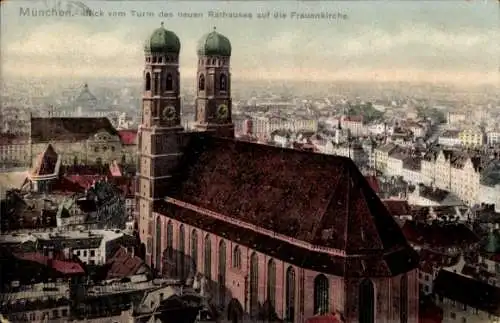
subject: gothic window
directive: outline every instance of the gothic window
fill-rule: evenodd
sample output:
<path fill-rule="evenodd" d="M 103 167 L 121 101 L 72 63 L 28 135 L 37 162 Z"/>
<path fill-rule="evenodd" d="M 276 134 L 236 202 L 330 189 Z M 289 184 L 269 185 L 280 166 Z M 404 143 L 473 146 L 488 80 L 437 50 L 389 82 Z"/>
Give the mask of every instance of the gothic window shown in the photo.
<path fill-rule="evenodd" d="M 210 281 L 211 279 L 211 261 L 212 257 L 211 246 L 211 240 L 209 235 L 208 234 L 205 236 L 204 245 L 204 274 L 206 278 Z"/>
<path fill-rule="evenodd" d="M 221 74 L 220 77 L 220 91 L 227 91 L 227 76 L 225 74 Z"/>
<path fill-rule="evenodd" d="M 250 315 L 255 316 L 258 312 L 258 285 L 259 287 L 258 278 L 258 268 L 259 270 L 258 261 L 258 257 L 255 252 L 251 254 L 250 263 Z"/>
<path fill-rule="evenodd" d="M 235 246 L 233 252 L 232 262 L 233 268 L 240 269 L 241 269 L 241 252 L 239 246 Z"/>
<path fill-rule="evenodd" d="M 276 295 L 276 265 L 273 259 L 270 259 L 268 263 L 267 284 L 267 299 L 271 308 L 273 311 L 275 310 L 276 302 L 275 303 Z"/>
<path fill-rule="evenodd" d="M 180 260 L 179 258 L 180 275 L 183 279 L 184 278 L 185 272 L 185 236 L 184 225 L 181 224 L 179 228 L 179 234 L 178 238 L 179 240 L 178 244 L 179 248 L 179 254 Z"/>
<path fill-rule="evenodd" d="M 193 270 L 195 273 L 197 268 L 198 254 L 198 238 L 196 230 L 193 229 L 191 235 L 191 254 L 192 260 Z"/>
<path fill-rule="evenodd" d="M 285 307 L 285 322 L 294 322 L 295 314 L 295 273 L 294 268 L 290 266 L 287 270 L 286 275 Z"/>
<path fill-rule="evenodd" d="M 172 91 L 173 89 L 173 81 L 172 76 L 169 72 L 169 74 L 167 74 L 166 81 L 166 90 L 168 91 Z"/>
<path fill-rule="evenodd" d="M 160 91 L 160 84 L 159 77 L 159 73 L 154 73 L 154 95 L 158 95 Z"/>
<path fill-rule="evenodd" d="M 220 243 L 219 246 L 219 265 L 218 272 L 219 278 L 218 276 L 219 290 L 219 297 L 220 305 L 225 306 L 225 293 L 226 271 L 226 245 L 223 239 Z"/>
<path fill-rule="evenodd" d="M 161 264 L 162 255 L 161 240 L 161 219 L 159 215 L 156 220 L 156 237 L 155 241 L 156 245 L 155 244 L 156 250 L 156 263 L 155 265 L 157 270 L 160 270 Z"/>
<path fill-rule="evenodd" d="M 315 278 L 314 283 L 314 314 L 324 314 L 329 312 L 329 285 L 328 278 L 321 274 Z"/>
<path fill-rule="evenodd" d="M 359 320 L 358 318 L 359 323 L 374 323 L 375 321 L 374 313 L 375 307 L 374 305 L 375 303 L 374 287 L 372 281 L 368 279 L 364 279 L 361 283 L 359 287 L 359 301 L 358 312 Z"/>
<path fill-rule="evenodd" d="M 146 74 L 145 89 L 146 91 L 150 91 L 151 89 L 151 76 L 149 72 L 147 73 Z"/>
<path fill-rule="evenodd" d="M 407 323 L 408 321 L 408 278 L 406 274 L 405 274 L 401 277 L 400 286 L 400 321 L 402 323 Z"/>
<path fill-rule="evenodd" d="M 199 79 L 198 87 L 200 91 L 204 91 L 205 89 L 205 78 L 203 74 L 200 74 Z"/>
<path fill-rule="evenodd" d="M 167 224 L 166 233 L 166 238 L 167 246 L 166 244 L 168 258 L 171 260 L 173 257 L 173 226 L 172 221 L 169 220 Z"/>

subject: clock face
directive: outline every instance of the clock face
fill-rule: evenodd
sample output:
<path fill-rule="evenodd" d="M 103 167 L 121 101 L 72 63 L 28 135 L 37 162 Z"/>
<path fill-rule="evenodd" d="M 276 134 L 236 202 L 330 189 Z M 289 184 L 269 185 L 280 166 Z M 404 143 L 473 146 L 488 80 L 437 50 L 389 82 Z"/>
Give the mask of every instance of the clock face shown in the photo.
<path fill-rule="evenodd" d="M 218 106 L 217 112 L 217 116 L 219 119 L 223 119 L 227 118 L 228 114 L 228 110 L 227 105 L 223 104 L 222 104 Z"/>
<path fill-rule="evenodd" d="M 174 107 L 170 106 L 169 106 L 165 108 L 164 108 L 163 112 L 163 116 L 165 119 L 166 120 L 170 120 L 170 121 L 174 120 L 176 116 L 176 112 Z"/>

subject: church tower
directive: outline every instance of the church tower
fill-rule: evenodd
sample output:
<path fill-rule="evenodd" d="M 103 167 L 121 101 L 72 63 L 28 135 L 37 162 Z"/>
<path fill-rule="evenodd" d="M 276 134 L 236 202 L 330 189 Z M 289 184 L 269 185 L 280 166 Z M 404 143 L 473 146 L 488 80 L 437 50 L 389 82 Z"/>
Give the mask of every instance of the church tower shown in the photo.
<path fill-rule="evenodd" d="M 199 41 L 197 50 L 198 58 L 196 112 L 195 123 L 197 130 L 214 132 L 217 136 L 234 138 L 234 125 L 232 121 L 231 80 L 230 69 L 231 43 L 226 37 L 217 32 L 214 27 L 213 31 L 203 36 Z"/>
<path fill-rule="evenodd" d="M 155 30 L 146 43 L 145 48 L 145 61 L 142 106 L 142 120 L 138 140 L 137 198 L 136 205 L 139 211 L 138 218 L 138 226 L 141 242 L 145 244 L 145 261 L 156 268 L 161 267 L 161 257 L 153 255 L 153 245 L 161 242 L 153 238 L 156 231 L 157 220 L 153 218 L 153 202 L 165 196 L 172 175 L 171 171 L 175 167 L 180 156 L 179 138 L 183 130 L 180 117 L 180 88 L 179 55 L 181 46 L 180 41 L 176 34 L 164 28 L 162 23 L 161 27 Z"/>

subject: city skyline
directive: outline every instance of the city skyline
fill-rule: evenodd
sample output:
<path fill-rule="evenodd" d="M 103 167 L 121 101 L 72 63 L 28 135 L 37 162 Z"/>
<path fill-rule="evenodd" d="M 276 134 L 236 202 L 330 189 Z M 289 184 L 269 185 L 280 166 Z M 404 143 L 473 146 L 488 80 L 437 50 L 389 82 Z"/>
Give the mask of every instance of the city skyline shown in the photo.
<path fill-rule="evenodd" d="M 473 85 L 488 84 L 498 86 L 499 43 L 496 34 L 499 24 L 495 10 L 491 10 L 494 1 L 468 2 L 432 2 L 432 11 L 428 3 L 414 2 L 382 2 L 374 6 L 372 2 L 297 2 L 279 1 L 280 6 L 259 2 L 181 2 L 158 3 L 153 1 L 133 2 L 113 2 L 81 1 L 92 10 L 127 12 L 127 17 L 31 17 L 21 15 L 20 10 L 49 8 L 47 1 L 28 2 L 16 1 L 2 4 L 2 70 L 5 77 L 15 76 L 79 78 L 112 76 L 121 77 L 141 77 L 143 66 L 143 43 L 152 32 L 163 21 L 166 28 L 175 32 L 181 40 L 181 73 L 185 78 L 196 74 L 196 43 L 201 36 L 215 28 L 229 38 L 233 45 L 232 70 L 234 79 L 343 81 L 408 82 L 428 82 Z M 326 13 L 346 15 L 348 19 L 318 20 L 289 18 L 290 12 L 309 13 Z M 207 18 L 207 11 L 252 13 L 253 18 Z M 173 12 L 174 18 L 156 17 L 132 17 L 132 10 Z M 274 10 L 289 15 L 286 19 L 258 19 L 256 14 Z M 204 18 L 175 18 L 177 12 L 204 13 Z"/>

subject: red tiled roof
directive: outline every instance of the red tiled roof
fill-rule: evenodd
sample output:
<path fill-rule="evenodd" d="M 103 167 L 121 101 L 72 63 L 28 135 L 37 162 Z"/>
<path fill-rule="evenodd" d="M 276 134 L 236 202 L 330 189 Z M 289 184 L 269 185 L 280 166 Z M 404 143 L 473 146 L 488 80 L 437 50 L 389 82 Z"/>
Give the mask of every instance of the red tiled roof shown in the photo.
<path fill-rule="evenodd" d="M 35 166 L 32 170 L 32 175 L 36 176 L 40 176 L 53 174 L 56 170 L 56 164 L 58 159 L 58 155 L 50 143 L 43 152 L 38 155 L 36 161 Z"/>
<path fill-rule="evenodd" d="M 69 175 L 65 176 L 65 179 L 83 188 L 84 190 L 90 188 L 94 183 L 104 179 L 107 176 L 101 175 Z"/>
<path fill-rule="evenodd" d="M 59 272 L 65 274 L 84 274 L 85 272 L 81 264 L 77 262 L 73 261 L 56 259 L 50 259 L 49 257 L 37 252 L 29 252 L 31 253 L 14 254 L 16 258 L 20 259 L 39 263 L 43 265 L 46 265 Z"/>
<path fill-rule="evenodd" d="M 332 314 L 326 314 L 328 315 L 315 316 L 307 319 L 306 322 L 307 323 L 341 323 L 341 322 L 337 317 L 336 315 Z"/>
<path fill-rule="evenodd" d="M 419 310 L 419 323 L 441 323 L 443 320 L 443 313 L 442 309 L 434 304 L 428 304 L 425 306 L 421 306 Z"/>
<path fill-rule="evenodd" d="M 357 116 L 345 116 L 342 120 L 342 121 L 349 122 L 362 122 L 363 120 L 363 116 L 359 116 L 361 115 Z"/>
<path fill-rule="evenodd" d="M 115 177 L 116 176 L 122 176 L 122 171 L 120 165 L 115 161 L 114 161 L 110 164 L 109 169 L 111 176 Z"/>
<path fill-rule="evenodd" d="M 427 244 L 436 247 L 448 247 L 478 243 L 479 239 L 474 232 L 473 232 L 463 224 L 459 223 L 447 224 L 431 223 L 419 222 L 407 220 L 402 228 L 403 233 L 409 242 L 419 245 Z"/>
<path fill-rule="evenodd" d="M 379 275 L 389 275 L 405 266 L 414 266 L 418 265 L 413 249 L 409 246 L 398 225 L 368 184 L 350 158 L 305 152 L 225 139 L 213 138 L 198 133 L 192 139 L 181 163 L 179 186 L 161 193 L 191 204 L 291 237 L 317 245 L 343 250 L 347 254 L 364 255 L 371 265 L 380 269 Z M 396 256 L 407 265 L 398 264 L 392 257 Z"/>
<path fill-rule="evenodd" d="M 383 202 L 386 207 L 391 215 L 396 217 L 400 216 L 411 215 L 411 209 L 407 201 L 405 200 L 383 200 Z"/>
<path fill-rule="evenodd" d="M 108 262 L 111 266 L 107 274 L 107 279 L 120 278 L 131 276 L 137 273 L 140 268 L 146 266 L 143 260 L 136 256 L 132 257 L 127 251 L 124 247 L 120 247 L 117 251 Z"/>
<path fill-rule="evenodd" d="M 126 129 L 128 130 L 120 130 L 119 129 L 118 134 L 123 145 L 135 145 L 138 131 L 136 130 Z"/>
<path fill-rule="evenodd" d="M 380 194 L 380 185 L 378 180 L 376 176 L 365 176 L 365 178 L 368 183 L 374 192 L 378 194 L 379 192 Z"/>

